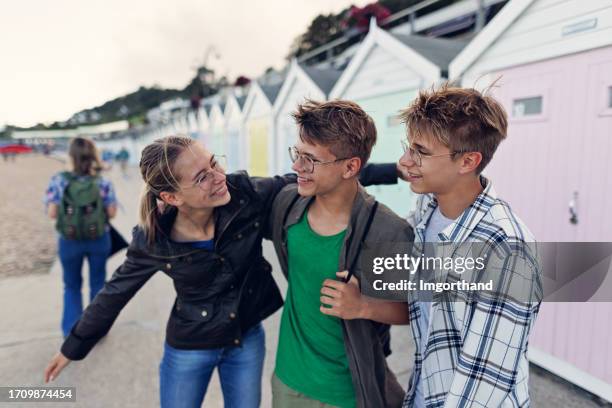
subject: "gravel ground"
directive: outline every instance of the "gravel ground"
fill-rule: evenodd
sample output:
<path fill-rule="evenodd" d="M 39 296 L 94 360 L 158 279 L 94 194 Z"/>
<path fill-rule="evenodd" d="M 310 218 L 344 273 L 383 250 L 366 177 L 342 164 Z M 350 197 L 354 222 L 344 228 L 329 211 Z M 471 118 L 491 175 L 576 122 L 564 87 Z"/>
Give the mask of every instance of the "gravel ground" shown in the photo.
<path fill-rule="evenodd" d="M 3 194 L 0 203 L 0 216 L 3 233 L 0 237 L 0 278 L 19 275 L 48 273 L 56 254 L 56 240 L 53 221 L 45 215 L 43 204 L 44 193 L 50 178 L 54 173 L 62 170 L 64 165 L 57 160 L 39 155 L 33 154 L 17 157 L 15 162 L 0 161 L 0 179 L 3 185 Z"/>

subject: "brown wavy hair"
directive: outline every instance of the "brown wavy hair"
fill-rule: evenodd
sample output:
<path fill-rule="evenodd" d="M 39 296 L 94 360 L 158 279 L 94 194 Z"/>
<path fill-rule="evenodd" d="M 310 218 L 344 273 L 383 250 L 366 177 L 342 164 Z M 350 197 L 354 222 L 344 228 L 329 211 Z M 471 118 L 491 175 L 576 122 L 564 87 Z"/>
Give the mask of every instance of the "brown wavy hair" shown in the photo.
<path fill-rule="evenodd" d="M 72 166 L 72 170 L 76 175 L 83 176 L 87 175 L 94 176 L 98 174 L 102 170 L 102 166 L 98 151 L 93 141 L 80 137 L 76 137 L 70 141 L 68 152 Z"/>
<path fill-rule="evenodd" d="M 399 118 L 407 125 L 408 135 L 429 135 L 442 144 L 450 148 L 451 152 L 481 152 L 482 160 L 475 172 L 479 175 L 489 163 L 502 140 L 506 138 L 508 125 L 507 114 L 502 105 L 494 98 L 473 88 L 462 88 L 453 86 L 447 82 L 436 88 L 421 90 L 415 100 L 404 110 L 400 111 Z"/>

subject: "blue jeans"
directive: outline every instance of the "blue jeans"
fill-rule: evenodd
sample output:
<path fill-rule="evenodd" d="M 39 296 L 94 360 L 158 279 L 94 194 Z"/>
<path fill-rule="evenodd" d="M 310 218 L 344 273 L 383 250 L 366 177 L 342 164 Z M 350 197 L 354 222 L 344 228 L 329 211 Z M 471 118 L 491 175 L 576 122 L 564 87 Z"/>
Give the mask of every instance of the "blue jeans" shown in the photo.
<path fill-rule="evenodd" d="M 105 282 L 106 272 L 106 263 L 111 247 L 110 233 L 106 232 L 102 237 L 94 240 L 70 240 L 59 237 L 59 256 L 63 270 L 64 296 L 63 315 L 61 325 L 64 336 L 68 335 L 72 327 L 81 316 L 83 309 L 82 295 L 81 291 L 82 283 L 82 266 L 84 257 L 87 257 L 89 265 L 90 297 L 90 302 L 102 288 Z"/>
<path fill-rule="evenodd" d="M 265 335 L 262 325 L 258 324 L 245 333 L 242 340 L 242 346 L 238 347 L 233 346 L 223 348 L 204 350 L 180 350 L 165 344 L 163 357 L 160 367 L 160 399 L 162 408 L 197 408 L 201 407 L 214 367 L 218 368 L 225 408 L 256 408 L 260 406 L 262 373 L 265 354 Z"/>

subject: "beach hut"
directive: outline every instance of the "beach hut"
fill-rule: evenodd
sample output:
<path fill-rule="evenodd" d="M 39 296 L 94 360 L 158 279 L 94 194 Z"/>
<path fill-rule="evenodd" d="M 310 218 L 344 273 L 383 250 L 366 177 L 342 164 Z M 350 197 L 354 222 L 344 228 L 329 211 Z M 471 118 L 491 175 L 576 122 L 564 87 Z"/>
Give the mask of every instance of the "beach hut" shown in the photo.
<path fill-rule="evenodd" d="M 228 171 L 232 172 L 240 169 L 244 169 L 247 160 L 246 151 L 246 146 L 244 134 L 243 108 L 246 100 L 246 96 L 236 96 L 233 92 L 228 95 L 226 102 L 224 111 L 226 140 L 225 151 L 228 158 Z"/>
<path fill-rule="evenodd" d="M 203 99 L 200 107 L 198 111 L 198 116 L 197 120 L 199 132 L 199 140 L 208 148 L 210 148 L 210 144 L 212 140 L 211 114 L 213 101 L 209 96 L 209 98 Z"/>
<path fill-rule="evenodd" d="M 225 155 L 225 115 L 224 117 L 225 102 L 219 98 L 213 101 L 210 108 L 210 116 L 209 123 L 210 121 L 209 134 L 210 140 L 209 144 L 211 153 L 221 155 Z"/>
<path fill-rule="evenodd" d="M 464 86 L 484 88 L 497 79 L 497 85 L 490 90 L 503 104 L 509 115 L 508 137 L 501 145 L 486 173 L 493 179 L 499 194 L 509 202 L 541 242 L 612 241 L 612 214 L 611 165 L 612 147 L 612 2 L 603 0 L 512 0 L 450 65 L 450 77 L 459 78 Z M 612 354 L 609 350 L 612 339 L 612 303 L 543 303 L 530 344 L 531 361 L 612 402 Z"/>
<path fill-rule="evenodd" d="M 160 132 L 165 136 L 173 134 L 180 134 L 192 137 L 205 143 L 206 141 L 209 124 L 208 116 L 203 106 L 200 106 L 196 111 L 190 107 L 184 109 L 177 117 L 171 116 L 171 120 L 163 120 L 157 123 Z"/>
<path fill-rule="evenodd" d="M 257 80 L 253 80 L 251 84 L 247 97 L 243 111 L 245 135 L 246 135 L 247 167 L 248 171 L 251 176 L 267 176 L 273 174 L 275 169 L 275 153 L 274 134 L 273 105 L 282 85 L 282 81 L 269 84 L 262 84 Z"/>
<path fill-rule="evenodd" d="M 208 111 L 204 105 L 199 110 L 198 121 L 200 128 L 200 140 L 204 145 L 208 145 L 208 142 L 210 138 L 210 129 L 211 129 L 210 125 L 209 110 Z"/>
<path fill-rule="evenodd" d="M 419 89 L 432 86 L 445 78 L 449 63 L 466 44 L 462 41 L 431 38 L 415 35 L 391 34 L 378 27 L 373 19 L 369 32 L 330 93 L 330 99 L 337 98 L 353 100 L 360 104 L 365 111 L 372 116 L 377 126 L 378 138 L 371 157 L 371 162 L 395 162 L 401 157 L 401 141 L 405 136 L 405 128 L 396 117 L 400 110 L 407 107 L 415 97 Z M 379 200 L 401 215 L 407 215 L 414 203 L 414 196 L 406 182 L 390 186 L 375 186 L 367 188 Z"/>
<path fill-rule="evenodd" d="M 208 136 L 209 126 L 209 119 L 206 110 L 202 105 L 199 108 L 191 113 L 190 119 L 193 125 L 196 130 L 196 134 L 193 136 L 200 141 L 205 144 Z"/>
<path fill-rule="evenodd" d="M 289 68 L 286 79 L 283 83 L 273 107 L 276 133 L 276 164 L 275 173 L 282 174 L 291 172 L 291 163 L 288 153 L 288 147 L 294 145 L 297 140 L 298 132 L 295 122 L 291 115 L 298 105 L 307 98 L 320 101 L 326 100 L 329 93 L 340 76 L 341 72 L 334 69 L 320 69 L 299 64 L 294 58 Z"/>
<path fill-rule="evenodd" d="M 185 126 L 184 113 L 180 110 L 176 110 L 169 113 L 168 126 L 169 134 L 187 134 L 187 130 Z"/>

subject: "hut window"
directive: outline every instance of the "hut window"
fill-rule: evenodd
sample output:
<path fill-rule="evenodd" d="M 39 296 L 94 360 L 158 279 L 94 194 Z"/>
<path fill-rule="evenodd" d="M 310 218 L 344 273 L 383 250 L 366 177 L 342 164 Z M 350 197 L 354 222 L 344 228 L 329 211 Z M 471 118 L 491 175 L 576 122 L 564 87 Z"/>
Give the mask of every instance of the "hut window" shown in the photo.
<path fill-rule="evenodd" d="M 532 97 L 517 99 L 513 100 L 513 117 L 518 117 L 516 118 L 538 115 L 542 115 L 542 96 L 535 96 L 537 97 Z"/>

